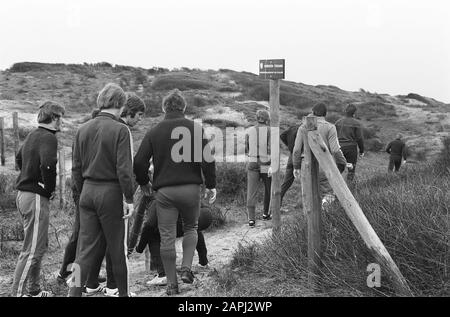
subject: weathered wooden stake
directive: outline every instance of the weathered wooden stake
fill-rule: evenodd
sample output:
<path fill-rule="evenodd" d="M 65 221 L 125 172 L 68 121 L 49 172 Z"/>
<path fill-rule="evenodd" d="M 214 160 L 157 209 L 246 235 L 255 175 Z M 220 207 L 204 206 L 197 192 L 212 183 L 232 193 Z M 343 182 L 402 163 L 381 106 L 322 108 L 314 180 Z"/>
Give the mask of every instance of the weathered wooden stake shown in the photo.
<path fill-rule="evenodd" d="M 65 152 L 63 146 L 59 151 L 59 180 L 60 184 L 59 189 L 59 194 L 60 206 L 61 210 L 64 206 L 64 204 L 65 198 L 64 200 L 65 186 Z"/>
<path fill-rule="evenodd" d="M 280 209 L 281 199 L 281 192 L 280 185 L 281 187 L 280 174 L 280 156 L 279 133 L 279 98 L 280 82 L 277 78 L 276 80 L 270 80 L 270 97 L 269 99 L 270 109 L 271 141 L 271 166 L 272 170 L 271 193 L 270 207 L 273 218 L 273 233 L 275 234 L 280 231 L 281 223 Z"/>
<path fill-rule="evenodd" d="M 2 117 L 0 117 L 0 157 L 1 165 L 4 166 L 5 166 L 5 150 L 4 131 L 4 118 Z"/>
<path fill-rule="evenodd" d="M 13 126 L 14 144 L 14 156 L 15 158 L 19 150 L 19 146 L 20 142 L 19 137 L 19 127 L 18 116 L 18 112 L 13 112 Z M 15 165 L 15 169 L 16 171 L 20 169 L 19 168 L 16 163 Z"/>
<path fill-rule="evenodd" d="M 312 151 L 319 162 L 321 167 L 329 181 L 330 184 L 338 198 L 346 213 L 351 220 L 367 246 L 378 262 L 388 274 L 392 281 L 397 294 L 404 296 L 412 296 L 412 293 L 404 277 L 365 216 L 358 203 L 352 194 L 339 171 L 332 156 L 329 151 L 325 143 L 317 131 L 310 131 L 308 137 L 309 145 Z"/>
<path fill-rule="evenodd" d="M 317 117 L 306 117 L 306 128 L 302 135 L 304 146 L 304 164 L 302 167 L 302 181 L 303 204 L 304 212 L 307 216 L 308 232 L 308 280 L 311 289 L 319 289 L 318 277 L 320 276 L 321 260 L 322 256 L 321 241 L 322 230 L 321 213 L 321 207 L 319 187 L 319 166 L 317 161 L 312 153 L 309 144 L 308 135 L 309 131 L 317 130 Z"/>

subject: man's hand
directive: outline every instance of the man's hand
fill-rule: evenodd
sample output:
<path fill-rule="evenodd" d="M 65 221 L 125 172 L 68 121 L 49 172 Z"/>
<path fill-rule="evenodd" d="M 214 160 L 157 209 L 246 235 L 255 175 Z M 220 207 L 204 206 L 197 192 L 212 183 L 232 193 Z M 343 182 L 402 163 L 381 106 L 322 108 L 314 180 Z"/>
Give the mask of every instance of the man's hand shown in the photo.
<path fill-rule="evenodd" d="M 407 162 L 407 160 L 403 160 L 402 164 L 406 164 Z"/>
<path fill-rule="evenodd" d="M 216 189 L 215 188 L 213 189 L 206 189 L 205 194 L 205 199 L 209 197 L 209 204 L 213 204 L 215 202 L 217 193 Z"/>
<path fill-rule="evenodd" d="M 129 219 L 134 213 L 134 205 L 135 204 L 131 203 L 130 204 L 124 201 L 123 203 L 124 213 L 123 219 Z"/>
<path fill-rule="evenodd" d="M 300 171 L 302 170 L 298 169 L 294 169 L 294 170 L 293 174 L 295 179 L 301 178 L 300 177 Z"/>
<path fill-rule="evenodd" d="M 348 169 L 352 169 L 353 168 L 353 164 L 351 163 L 347 163 L 346 166 Z"/>
<path fill-rule="evenodd" d="M 144 196 L 148 197 L 151 196 L 151 187 L 149 182 L 148 184 L 140 186 L 142 193 L 143 191 Z"/>
<path fill-rule="evenodd" d="M 364 157 L 365 153 L 364 152 L 359 154 L 360 159 L 362 159 Z"/>
<path fill-rule="evenodd" d="M 269 167 L 267 173 L 268 177 L 272 177 L 272 169 L 273 168 Z"/>

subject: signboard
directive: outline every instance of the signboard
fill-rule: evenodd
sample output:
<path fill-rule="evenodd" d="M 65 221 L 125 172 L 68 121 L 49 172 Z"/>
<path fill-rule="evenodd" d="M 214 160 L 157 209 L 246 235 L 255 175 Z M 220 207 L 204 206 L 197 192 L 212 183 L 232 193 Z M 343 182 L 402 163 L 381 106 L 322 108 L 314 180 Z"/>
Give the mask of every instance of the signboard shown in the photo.
<path fill-rule="evenodd" d="M 285 60 L 283 59 L 272 59 L 268 60 L 260 60 L 259 65 L 259 76 L 265 79 L 273 79 L 271 80 L 280 79 L 284 79 L 285 77 Z"/>

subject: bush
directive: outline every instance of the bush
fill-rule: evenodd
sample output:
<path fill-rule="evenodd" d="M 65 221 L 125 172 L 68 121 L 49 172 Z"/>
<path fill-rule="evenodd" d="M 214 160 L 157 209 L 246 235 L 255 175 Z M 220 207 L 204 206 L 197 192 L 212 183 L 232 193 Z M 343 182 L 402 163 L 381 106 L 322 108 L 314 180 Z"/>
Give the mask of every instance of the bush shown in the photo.
<path fill-rule="evenodd" d="M 2 93 L 1 94 L 1 98 L 4 100 L 14 100 L 15 98 L 13 94 L 12 93 L 4 92 Z"/>
<path fill-rule="evenodd" d="M 162 110 L 162 98 L 160 95 L 153 94 L 149 96 L 148 96 L 143 99 L 146 106 L 145 114 L 148 116 L 153 117 L 157 117 L 163 113 Z"/>
<path fill-rule="evenodd" d="M 257 85 L 257 86 L 250 88 L 247 94 L 248 94 L 248 96 L 254 100 L 259 101 L 268 101 L 269 99 L 269 86 L 267 85 Z"/>
<path fill-rule="evenodd" d="M 384 145 L 379 138 L 371 138 L 371 139 L 365 140 L 364 143 L 364 147 L 366 151 L 378 152 L 384 150 Z"/>
<path fill-rule="evenodd" d="M 365 139 L 370 139 L 375 138 L 377 137 L 376 132 L 377 134 L 377 130 L 373 128 L 366 127 L 362 127 L 362 132 L 364 140 Z"/>
<path fill-rule="evenodd" d="M 229 203 L 230 200 L 239 202 L 244 203 L 246 199 L 247 176 L 246 165 L 245 163 L 236 163 L 225 162 L 221 163 L 216 163 L 216 169 L 217 191 L 219 192 L 218 199 L 223 201 Z"/>
<path fill-rule="evenodd" d="M 152 88 L 155 90 L 167 90 L 178 89 L 182 91 L 194 89 L 204 90 L 208 90 L 213 86 L 210 82 L 199 79 L 187 74 L 180 73 L 182 74 L 174 74 L 162 75 L 156 78 L 152 83 Z"/>
<path fill-rule="evenodd" d="M 21 141 L 25 140 L 25 139 L 28 135 L 34 128 L 32 127 L 25 127 L 19 126 L 18 132 L 19 136 L 19 140 Z"/>
<path fill-rule="evenodd" d="M 15 180 L 13 176 L 8 175 L 0 174 L 0 212 L 2 212 L 6 210 L 13 209 L 15 206 L 15 199 L 16 193 L 13 187 L 15 183 Z"/>

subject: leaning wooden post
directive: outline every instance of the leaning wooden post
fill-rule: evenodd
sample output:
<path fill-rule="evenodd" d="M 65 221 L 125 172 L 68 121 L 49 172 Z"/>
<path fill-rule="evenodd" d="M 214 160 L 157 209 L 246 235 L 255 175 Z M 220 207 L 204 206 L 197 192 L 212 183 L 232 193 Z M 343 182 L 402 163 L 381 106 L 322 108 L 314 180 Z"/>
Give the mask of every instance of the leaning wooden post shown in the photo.
<path fill-rule="evenodd" d="M 317 117 L 306 117 L 306 127 L 303 132 L 302 136 L 304 144 L 304 158 L 305 162 L 303 168 L 303 181 L 302 186 L 304 203 L 303 204 L 304 212 L 307 216 L 308 236 L 308 280 L 311 289 L 318 289 L 319 287 L 318 277 L 320 276 L 320 272 L 322 252 L 321 247 L 321 233 L 322 229 L 321 218 L 321 211 L 319 185 L 319 177 L 318 179 L 319 167 L 318 162 L 312 153 L 309 145 L 308 134 L 317 129 Z"/>
<path fill-rule="evenodd" d="M 13 112 L 13 126 L 14 144 L 14 156 L 15 158 L 19 150 L 19 129 L 18 116 L 18 112 Z M 19 170 L 19 168 L 16 163 L 15 165 L 15 169 L 18 170 Z"/>
<path fill-rule="evenodd" d="M 65 198 L 64 200 L 65 186 L 65 171 L 66 173 L 65 166 L 65 154 L 64 147 L 60 147 L 62 148 L 59 151 L 59 180 L 60 184 L 59 189 L 59 194 L 60 206 L 61 210 L 64 206 L 64 204 Z"/>
<path fill-rule="evenodd" d="M 308 140 L 310 147 L 320 164 L 320 165 L 346 213 L 360 234 L 365 243 L 376 259 L 390 277 L 397 294 L 405 296 L 412 296 L 412 293 L 405 279 L 383 244 L 368 221 L 356 200 L 353 196 L 337 167 L 334 160 L 325 143 L 317 131 L 309 132 Z"/>
<path fill-rule="evenodd" d="M 4 166 L 5 166 L 5 151 L 4 132 L 4 118 L 2 117 L 0 117 L 0 157 L 1 165 Z"/>
<path fill-rule="evenodd" d="M 281 196 L 280 165 L 279 125 L 279 100 L 280 82 L 277 78 L 276 80 L 270 80 L 270 95 L 269 102 L 270 106 L 271 144 L 271 166 L 272 170 L 271 193 L 271 198 L 270 202 L 271 212 L 273 216 L 273 233 L 275 234 L 279 233 L 281 225 L 280 207 L 281 201 Z"/>

